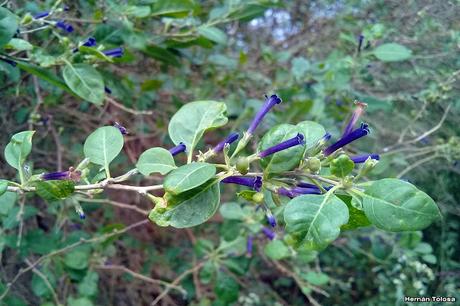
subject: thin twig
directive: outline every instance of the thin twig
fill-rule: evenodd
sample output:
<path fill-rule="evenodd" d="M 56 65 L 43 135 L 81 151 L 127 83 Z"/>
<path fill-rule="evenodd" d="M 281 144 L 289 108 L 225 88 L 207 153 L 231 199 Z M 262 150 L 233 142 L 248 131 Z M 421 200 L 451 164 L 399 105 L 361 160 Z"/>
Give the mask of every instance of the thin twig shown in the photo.
<path fill-rule="evenodd" d="M 400 178 L 410 171 L 423 164 L 437 158 L 438 157 L 440 157 L 440 155 L 436 154 L 434 154 L 418 161 L 408 167 L 399 173 L 399 174 L 395 177 L 399 179 Z"/>
<path fill-rule="evenodd" d="M 149 111 L 135 110 L 127 107 L 113 99 L 113 98 L 106 96 L 106 100 L 111 104 L 116 107 L 126 112 L 130 113 L 134 115 L 153 115 L 153 111 Z"/>
<path fill-rule="evenodd" d="M 151 278 L 136 272 L 129 269 L 124 266 L 118 265 L 107 265 L 105 266 L 101 265 L 95 267 L 96 269 L 105 270 L 111 270 L 124 272 L 129 274 L 135 278 L 154 284 L 162 285 L 179 291 L 183 294 L 187 294 L 186 290 L 181 287 L 162 280 L 156 279 Z"/>
<path fill-rule="evenodd" d="M 144 210 L 134 205 L 131 205 L 119 202 L 106 199 L 97 199 L 81 198 L 77 198 L 78 201 L 82 202 L 97 203 L 106 204 L 121 208 L 128 209 L 135 211 L 143 215 L 148 215 L 149 211 L 148 210 Z"/>
<path fill-rule="evenodd" d="M 185 271 L 176 278 L 171 284 L 167 286 L 163 292 L 151 303 L 151 306 L 157 305 L 169 292 L 172 288 L 171 286 L 177 286 L 183 278 L 184 278 L 190 274 L 194 273 L 194 271 L 199 270 L 206 262 L 207 261 L 203 261 L 190 269 Z"/>
<path fill-rule="evenodd" d="M 0 302 L 4 299 L 13 285 L 21 276 L 34 268 L 45 260 L 54 256 L 59 255 L 77 247 L 81 245 L 89 243 L 93 243 L 105 240 L 114 236 L 122 234 L 127 232 L 133 229 L 146 224 L 149 223 L 149 220 L 143 220 L 132 224 L 121 230 L 115 229 L 112 232 L 89 239 L 82 238 L 78 241 L 65 247 L 49 253 L 40 257 L 25 269 L 21 268 L 12 280 L 6 284 L 6 287 L 4 291 L 0 296 Z"/>
<path fill-rule="evenodd" d="M 427 131 L 421 135 L 414 139 L 407 142 L 406 143 L 406 144 L 410 144 L 415 143 L 428 136 L 436 131 L 441 127 L 445 120 L 447 116 L 452 105 L 451 102 L 447 107 L 441 119 L 438 124 L 431 129 Z"/>
<path fill-rule="evenodd" d="M 24 221 L 23 217 L 24 211 L 25 197 L 23 196 L 21 196 L 19 203 L 20 207 L 18 212 L 16 216 L 16 220 L 19 222 L 19 226 L 18 235 L 16 246 L 19 248 L 21 244 L 22 239 L 22 235 L 24 226 Z"/>
<path fill-rule="evenodd" d="M 58 306 L 62 305 L 59 300 L 57 295 L 53 287 L 46 276 L 39 270 L 32 266 L 32 263 L 27 259 L 25 259 L 25 263 L 26 262 L 28 266 L 32 268 L 32 272 L 34 273 L 43 280 L 43 281 L 48 288 L 52 295 L 54 300 L 54 303 Z"/>

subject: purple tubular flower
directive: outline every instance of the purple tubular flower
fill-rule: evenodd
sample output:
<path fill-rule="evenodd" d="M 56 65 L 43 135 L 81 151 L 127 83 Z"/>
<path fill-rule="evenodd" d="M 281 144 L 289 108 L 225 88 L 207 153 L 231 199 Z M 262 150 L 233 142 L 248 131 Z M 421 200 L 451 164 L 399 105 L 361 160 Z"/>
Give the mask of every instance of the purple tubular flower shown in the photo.
<path fill-rule="evenodd" d="M 310 183 L 303 182 L 300 182 L 296 185 L 299 187 L 308 188 L 319 188 L 315 185 Z"/>
<path fill-rule="evenodd" d="M 86 216 L 82 211 L 79 215 L 80 219 L 82 220 L 86 218 Z"/>
<path fill-rule="evenodd" d="M 51 12 L 47 11 L 42 11 L 44 12 L 40 12 L 34 15 L 33 18 L 35 19 L 39 19 L 44 18 L 50 15 L 48 14 Z"/>
<path fill-rule="evenodd" d="M 364 39 L 364 35 L 360 34 L 358 37 L 358 46 L 357 50 L 359 54 L 360 53 L 362 46 L 363 41 Z"/>
<path fill-rule="evenodd" d="M 122 135 L 126 135 L 128 134 L 128 130 L 123 126 L 117 122 L 116 122 L 112 125 L 115 127 L 119 130 Z"/>
<path fill-rule="evenodd" d="M 261 190 L 262 184 L 262 177 L 258 176 L 253 177 L 243 176 L 231 176 L 222 180 L 223 183 L 227 183 L 236 184 L 240 185 L 247 186 L 259 192 Z"/>
<path fill-rule="evenodd" d="M 353 129 L 360 116 L 364 113 L 364 111 L 367 106 L 367 104 L 362 102 L 356 101 L 355 104 L 357 106 L 353 113 L 351 118 L 344 130 L 342 136 L 343 137 L 344 137 L 352 132 Z"/>
<path fill-rule="evenodd" d="M 112 90 L 108 87 L 104 86 L 104 89 L 105 93 L 110 94 L 112 93 Z"/>
<path fill-rule="evenodd" d="M 61 172 L 57 172 L 45 173 L 41 175 L 41 178 L 44 180 L 65 180 L 70 179 L 70 171 L 63 171 Z"/>
<path fill-rule="evenodd" d="M 14 61 L 6 58 L 0 58 L 0 60 L 5 62 L 12 66 L 12 67 L 16 67 L 17 65 L 18 64 Z"/>
<path fill-rule="evenodd" d="M 176 146 L 170 149 L 169 148 L 169 152 L 173 155 L 171 156 L 174 156 L 180 153 L 185 152 L 186 148 L 186 145 L 184 143 L 180 142 L 179 145 Z"/>
<path fill-rule="evenodd" d="M 330 140 L 332 136 L 329 132 L 325 132 L 327 133 L 322 137 L 322 141 L 326 142 Z"/>
<path fill-rule="evenodd" d="M 225 139 L 216 145 L 213 149 L 213 151 L 217 153 L 222 151 L 226 144 L 230 144 L 237 140 L 239 138 L 239 134 L 235 132 L 233 133 L 232 133 Z"/>
<path fill-rule="evenodd" d="M 372 159 L 379 160 L 380 158 L 381 157 L 377 154 L 365 154 L 363 155 L 359 155 L 351 157 L 351 160 L 355 163 L 363 163 L 370 157 Z"/>
<path fill-rule="evenodd" d="M 350 133 L 348 135 L 344 136 L 341 138 L 336 142 L 328 147 L 324 150 L 324 154 L 327 156 L 333 153 L 339 149 L 355 140 L 356 140 L 370 133 L 370 131 L 367 124 L 363 123 L 362 123 L 360 127 L 354 130 Z"/>
<path fill-rule="evenodd" d="M 89 47 L 93 47 L 97 45 L 96 39 L 94 37 L 90 37 L 81 45 L 84 46 Z"/>
<path fill-rule="evenodd" d="M 276 219 L 273 215 L 268 209 L 266 213 L 267 221 L 270 225 L 270 226 L 275 227 L 276 227 L 277 223 Z"/>
<path fill-rule="evenodd" d="M 57 21 L 55 25 L 57 25 L 55 26 L 64 30 L 69 33 L 73 32 L 74 29 L 72 25 L 66 23 L 62 20 L 58 21 Z"/>
<path fill-rule="evenodd" d="M 262 231 L 267 238 L 271 240 L 273 240 L 274 239 L 276 234 L 273 231 L 266 227 L 264 227 L 263 226 Z"/>
<path fill-rule="evenodd" d="M 254 134 L 254 132 L 266 114 L 273 107 L 277 104 L 281 103 L 282 101 L 277 95 L 273 95 L 269 97 L 266 96 L 266 99 L 264 104 L 254 118 L 247 131 L 248 134 Z"/>
<path fill-rule="evenodd" d="M 124 53 L 124 49 L 121 47 L 120 47 L 112 49 L 101 52 L 107 56 L 109 56 L 117 58 L 122 57 Z"/>
<path fill-rule="evenodd" d="M 298 187 L 290 188 L 290 189 L 282 187 L 277 190 L 277 193 L 288 197 L 291 198 L 305 194 L 321 194 L 321 192 L 319 188 L 315 186 L 313 187 Z"/>
<path fill-rule="evenodd" d="M 289 148 L 302 144 L 304 144 L 304 135 L 298 133 L 296 136 L 283 142 L 269 148 L 261 152 L 257 155 L 261 158 L 263 158 L 270 155 Z"/>
<path fill-rule="evenodd" d="M 253 246 L 253 236 L 251 235 L 249 235 L 247 239 L 246 251 L 248 256 L 252 256 Z"/>

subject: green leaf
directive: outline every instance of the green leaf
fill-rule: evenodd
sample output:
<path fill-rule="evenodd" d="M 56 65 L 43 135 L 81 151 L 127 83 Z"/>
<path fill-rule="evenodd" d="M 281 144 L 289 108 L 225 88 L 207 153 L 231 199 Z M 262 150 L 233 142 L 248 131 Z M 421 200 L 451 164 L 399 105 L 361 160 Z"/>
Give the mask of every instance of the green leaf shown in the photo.
<path fill-rule="evenodd" d="M 150 45 L 146 47 L 141 51 L 144 53 L 148 56 L 164 63 L 170 65 L 177 67 L 180 67 L 181 65 L 177 54 L 167 49 L 162 48 L 158 46 L 152 45 Z"/>
<path fill-rule="evenodd" d="M 184 165 L 176 169 L 171 172 L 166 176 L 163 184 L 165 191 L 166 191 L 174 195 L 190 190 L 203 184 L 210 179 L 216 174 L 216 167 L 210 164 L 202 162 L 196 162 Z"/>
<path fill-rule="evenodd" d="M 156 147 L 147 150 L 141 154 L 137 163 L 136 167 L 143 175 L 147 176 L 153 173 L 159 173 L 164 175 L 177 168 L 175 164 L 174 159 L 170 152 L 164 148 Z"/>
<path fill-rule="evenodd" d="M 63 70 L 63 76 L 66 83 L 69 87 L 73 91 L 80 97 L 88 101 L 98 105 L 102 104 L 105 96 L 103 79 L 99 72 L 94 68 L 87 64 L 77 64 L 73 65 L 68 63 Z"/>
<path fill-rule="evenodd" d="M 323 138 L 326 133 L 326 131 L 324 127 L 320 124 L 312 121 L 302 121 L 296 125 L 299 130 L 300 133 L 304 135 L 305 147 L 305 152 L 307 152 L 315 147 L 319 140 Z"/>
<path fill-rule="evenodd" d="M 205 222 L 214 215 L 218 208 L 220 201 L 220 191 L 218 181 L 217 179 L 213 179 L 205 184 L 176 196 L 167 193 L 165 196 L 167 203 L 167 208 L 163 208 L 158 205 L 150 212 L 149 219 L 160 226 L 172 226 L 178 228 L 183 228 L 195 226 Z"/>
<path fill-rule="evenodd" d="M 264 13 L 269 7 L 264 5 L 254 4 L 251 4 L 247 5 L 242 5 L 236 6 L 236 9 L 233 9 L 231 13 L 230 13 L 228 17 L 234 20 L 249 21 L 255 18 L 263 15 Z"/>
<path fill-rule="evenodd" d="M 222 204 L 219 210 L 220 213 L 224 219 L 235 220 L 242 220 L 244 219 L 246 215 L 241 207 L 239 203 L 233 202 Z"/>
<path fill-rule="evenodd" d="M 348 230 L 357 229 L 357 228 L 369 226 L 371 225 L 371 223 L 362 210 L 358 209 L 352 205 L 351 200 L 352 202 L 352 197 L 345 195 L 339 195 L 338 197 L 347 205 L 349 212 L 349 218 L 348 223 L 347 223 L 341 227 L 341 231 Z"/>
<path fill-rule="evenodd" d="M 151 10 L 150 6 L 144 5 L 141 5 L 137 6 L 129 6 L 125 7 L 124 14 L 132 16 L 139 18 L 144 18 L 149 16 L 151 12 Z"/>
<path fill-rule="evenodd" d="M 193 1 L 189 0 L 158 0 L 153 4 L 152 11 L 152 16 L 160 16 L 177 17 L 179 18 L 187 16 L 194 8 Z"/>
<path fill-rule="evenodd" d="M 225 305 L 230 305 L 238 299 L 239 293 L 239 285 L 234 278 L 222 271 L 217 271 L 217 277 L 215 283 L 214 291 L 219 300 Z"/>
<path fill-rule="evenodd" d="M 75 189 L 75 182 L 68 180 L 57 180 L 53 181 L 42 181 L 36 183 L 36 191 L 39 196 L 48 201 L 57 201 L 62 200 L 72 195 Z"/>
<path fill-rule="evenodd" d="M 85 297 L 77 298 L 73 298 L 71 295 L 67 300 L 67 305 L 70 306 L 94 306 L 93 302 L 89 299 Z"/>
<path fill-rule="evenodd" d="M 92 271 L 88 271 L 87 273 L 78 287 L 78 291 L 81 296 L 96 296 L 98 291 L 98 286 L 99 276 L 96 272 Z"/>
<path fill-rule="evenodd" d="M 228 39 L 226 33 L 219 29 L 219 28 L 211 26 L 199 26 L 197 30 L 198 33 L 208 39 L 219 44 L 225 45 L 226 44 Z"/>
<path fill-rule="evenodd" d="M 389 43 L 378 46 L 372 53 L 380 60 L 386 62 L 402 61 L 411 58 L 412 54 L 411 50 L 404 46 L 396 43 Z"/>
<path fill-rule="evenodd" d="M 325 284 L 328 283 L 329 279 L 328 275 L 324 274 L 325 273 L 307 272 L 304 278 L 310 283 L 317 286 L 320 286 Z"/>
<path fill-rule="evenodd" d="M 294 245 L 298 247 L 303 244 L 305 249 L 319 250 L 323 249 L 340 235 L 340 227 L 348 222 L 349 216 L 347 206 L 339 198 L 332 194 L 325 195 L 305 195 L 294 198 L 286 205 L 284 212 L 284 217 L 286 225 L 286 231 L 294 241 Z"/>
<path fill-rule="evenodd" d="M 8 185 L 8 181 L 4 180 L 0 180 L 0 196 L 1 196 L 7 191 Z"/>
<path fill-rule="evenodd" d="M 64 256 L 64 263 L 67 267 L 78 270 L 82 270 L 88 267 L 89 254 L 85 251 L 77 249 L 68 253 Z"/>
<path fill-rule="evenodd" d="M 331 174 L 336 176 L 340 178 L 343 178 L 350 174 L 354 168 L 355 164 L 354 163 L 349 157 L 349 156 L 345 154 L 341 154 L 340 156 L 331 161 L 330 168 L 330 170 Z"/>
<path fill-rule="evenodd" d="M 423 255 L 422 258 L 425 262 L 432 264 L 436 264 L 437 260 L 437 258 L 432 254 L 425 254 L 427 255 Z"/>
<path fill-rule="evenodd" d="M 18 19 L 16 15 L 12 13 L 8 10 L 2 7 L 0 7 L 0 47 L 4 46 L 7 43 L 12 39 L 18 28 Z"/>
<path fill-rule="evenodd" d="M 7 44 L 7 45 L 3 47 L 6 49 L 12 49 L 18 51 L 29 51 L 33 49 L 33 45 L 28 42 L 28 41 L 21 39 L 16 38 L 12 38 Z"/>
<path fill-rule="evenodd" d="M 110 57 L 106 56 L 103 52 L 95 48 L 91 47 L 83 46 L 79 46 L 78 49 L 82 54 L 87 54 L 92 55 L 99 59 L 109 62 L 113 62 L 113 61 Z"/>
<path fill-rule="evenodd" d="M 305 147 L 300 145 L 275 153 L 260 160 L 260 165 L 264 168 L 266 173 L 278 173 L 291 170 L 298 166 L 303 155 Z M 263 137 L 259 144 L 258 150 L 261 151 L 294 137 L 299 133 L 299 127 L 289 124 L 280 124 L 270 129 Z"/>
<path fill-rule="evenodd" d="M 85 157 L 89 159 L 92 163 L 103 166 L 108 172 L 110 162 L 120 153 L 123 147 L 124 141 L 123 137 L 119 130 L 112 126 L 105 126 L 100 128 L 99 128 L 89 135 L 84 144 L 84 153 Z"/>
<path fill-rule="evenodd" d="M 272 259 L 277 260 L 281 260 L 281 259 L 289 257 L 290 253 L 289 248 L 280 240 L 274 240 L 270 242 L 265 246 L 264 251 L 265 255 Z"/>
<path fill-rule="evenodd" d="M 32 290 L 35 295 L 41 297 L 47 297 L 51 296 L 51 292 L 48 286 L 45 282 L 41 277 L 34 273 L 32 276 L 31 287 Z M 49 283 L 50 283 L 52 287 L 56 286 L 56 279 L 53 273 L 52 274 L 49 270 L 45 269 L 45 270 L 40 272 L 46 277 L 46 278 Z"/>
<path fill-rule="evenodd" d="M 66 84 L 63 80 L 48 70 L 44 69 L 40 67 L 29 64 L 24 62 L 19 62 L 18 60 L 18 67 L 23 70 L 40 78 L 41 79 L 46 81 L 53 85 L 62 89 L 67 92 L 73 94 L 71 95 L 77 96 Z"/>
<path fill-rule="evenodd" d="M 17 200 L 17 194 L 14 192 L 7 192 L 1 195 L 0 196 L 0 215 L 8 215 L 10 211 L 13 207 L 15 204 Z"/>
<path fill-rule="evenodd" d="M 307 72 L 310 68 L 310 63 L 306 58 L 302 57 L 297 57 L 293 59 L 291 65 L 292 63 L 291 71 L 293 75 L 297 80 L 301 80 L 304 76 L 305 77 Z M 308 139 L 307 136 L 306 139 Z"/>
<path fill-rule="evenodd" d="M 30 153 L 32 148 L 32 138 L 35 132 L 36 131 L 24 131 L 16 134 L 12 136 L 11 140 L 6 146 L 4 152 L 5 158 L 8 164 L 14 168 L 20 170 L 27 157 Z"/>
<path fill-rule="evenodd" d="M 363 194 L 363 210 L 370 221 L 377 227 L 384 230 L 396 232 L 401 231 L 417 231 L 425 228 L 440 218 L 440 212 L 434 201 L 425 193 L 419 190 L 410 183 L 397 179 L 388 178 L 373 182 L 370 186 L 365 189 L 365 194 Z"/>
<path fill-rule="evenodd" d="M 195 147 L 203 135 L 205 131 L 225 125 L 229 119 L 224 115 L 226 111 L 226 106 L 223 102 L 209 101 L 196 101 L 188 103 L 180 108 L 171 119 L 168 128 L 169 135 L 173 142 L 177 145 L 182 142 L 186 145 L 188 153 L 188 159 L 190 162 Z"/>

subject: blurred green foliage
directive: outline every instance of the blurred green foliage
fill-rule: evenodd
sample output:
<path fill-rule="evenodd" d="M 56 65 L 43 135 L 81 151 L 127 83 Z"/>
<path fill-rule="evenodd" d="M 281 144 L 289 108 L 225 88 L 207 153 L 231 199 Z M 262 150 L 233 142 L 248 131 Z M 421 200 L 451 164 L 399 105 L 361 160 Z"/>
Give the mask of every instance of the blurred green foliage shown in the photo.
<path fill-rule="evenodd" d="M 308 250 L 293 251 L 278 240 L 271 241 L 262 234 L 260 221 L 264 217 L 241 197 L 235 198 L 225 194 L 219 215 L 210 222 L 188 230 L 176 230 L 147 226 L 120 236 L 116 232 L 145 217 L 134 210 L 112 205 L 99 195 L 82 204 L 88 217 L 82 222 L 74 212 L 74 202 L 48 203 L 33 195 L 20 202 L 14 193 L 0 195 L 0 295 L 19 271 L 41 256 L 46 256 L 32 272 L 22 276 L 0 303 L 7 305 L 144 305 L 150 303 L 168 288 L 163 300 L 166 305 L 303 305 L 307 303 L 329 305 L 404 305 L 403 296 L 454 296 L 460 299 L 459 197 L 460 175 L 460 146 L 458 120 L 460 112 L 459 86 L 460 6 L 457 1 L 331 1 L 145 0 L 141 1 L 67 1 L 70 10 L 59 12 L 60 17 L 75 28 L 74 33 L 66 33 L 54 27 L 34 32 L 25 19 L 54 5 L 54 1 L 5 1 L 0 12 L 0 58 L 7 59 L 29 58 L 15 66 L 0 60 L 0 118 L 2 151 L 13 133 L 29 129 L 36 130 L 30 167 L 35 173 L 66 169 L 81 157 L 85 137 L 98 127 L 120 121 L 129 131 L 122 154 L 115 159 L 115 172 L 123 173 L 127 163 L 133 164 L 146 149 L 156 146 L 173 146 L 167 137 L 169 119 L 185 102 L 197 100 L 225 101 L 232 130 L 241 130 L 259 107 L 265 93 L 278 93 L 285 102 L 262 123 L 264 132 L 276 124 L 315 120 L 326 126 L 333 135 L 338 135 L 356 99 L 369 104 L 364 119 L 372 125 L 372 135 L 351 149 L 355 152 L 375 152 L 382 155 L 372 178 L 397 176 L 415 183 L 436 200 L 442 209 L 443 221 L 422 232 L 388 233 L 369 227 L 354 231 L 345 231 L 335 243 L 319 254 Z M 126 51 L 121 58 L 110 58 L 89 48 L 81 47 L 76 55 L 71 51 L 91 35 L 105 50 L 122 46 Z M 117 191 L 110 191 L 107 196 L 112 203 L 126 203 L 147 210 L 152 203 Z M 73 56 L 75 66 L 94 76 L 88 88 L 79 89 L 82 82 L 66 62 L 67 56 Z M 15 174 L 14 169 L 1 159 L 0 178 L 12 178 Z M 255 238 L 253 256 L 245 256 L 248 232 Z M 217 143 L 225 135 L 218 131 L 206 135 L 206 143 Z M 140 278 L 140 274 L 170 282 L 178 278 L 174 287 Z M 69 251 L 46 257 L 56 251 L 80 241 L 86 242 Z M 23 22 L 23 26 L 12 41 L 11 25 Z M 104 239 L 85 243 L 97 235 L 106 235 Z M 111 90 L 111 95 L 103 95 L 104 85 Z M 94 65 L 82 64 L 88 58 Z M 364 36 L 359 49 L 359 35 Z M 22 18 L 12 17 L 10 11 Z"/>

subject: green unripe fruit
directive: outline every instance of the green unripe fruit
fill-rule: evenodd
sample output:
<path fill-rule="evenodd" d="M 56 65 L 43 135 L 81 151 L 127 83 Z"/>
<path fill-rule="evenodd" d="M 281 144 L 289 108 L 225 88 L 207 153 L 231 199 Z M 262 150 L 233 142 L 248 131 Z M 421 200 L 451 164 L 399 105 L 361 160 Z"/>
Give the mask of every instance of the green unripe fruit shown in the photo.
<path fill-rule="evenodd" d="M 238 159 L 236 165 L 236 169 L 243 175 L 247 174 L 249 170 L 249 161 L 247 157 L 243 157 Z"/>
<path fill-rule="evenodd" d="M 318 158 L 314 157 L 310 158 L 309 158 L 306 163 L 307 163 L 307 168 L 311 171 L 315 173 L 319 171 L 321 168 L 321 162 Z"/>
<path fill-rule="evenodd" d="M 31 14 L 29 13 L 27 13 L 23 18 L 20 23 L 23 25 L 27 25 L 31 23 L 33 20 L 33 18 Z"/>
<path fill-rule="evenodd" d="M 252 197 L 252 200 L 257 203 L 262 203 L 264 199 L 264 194 L 260 192 L 255 193 Z"/>

